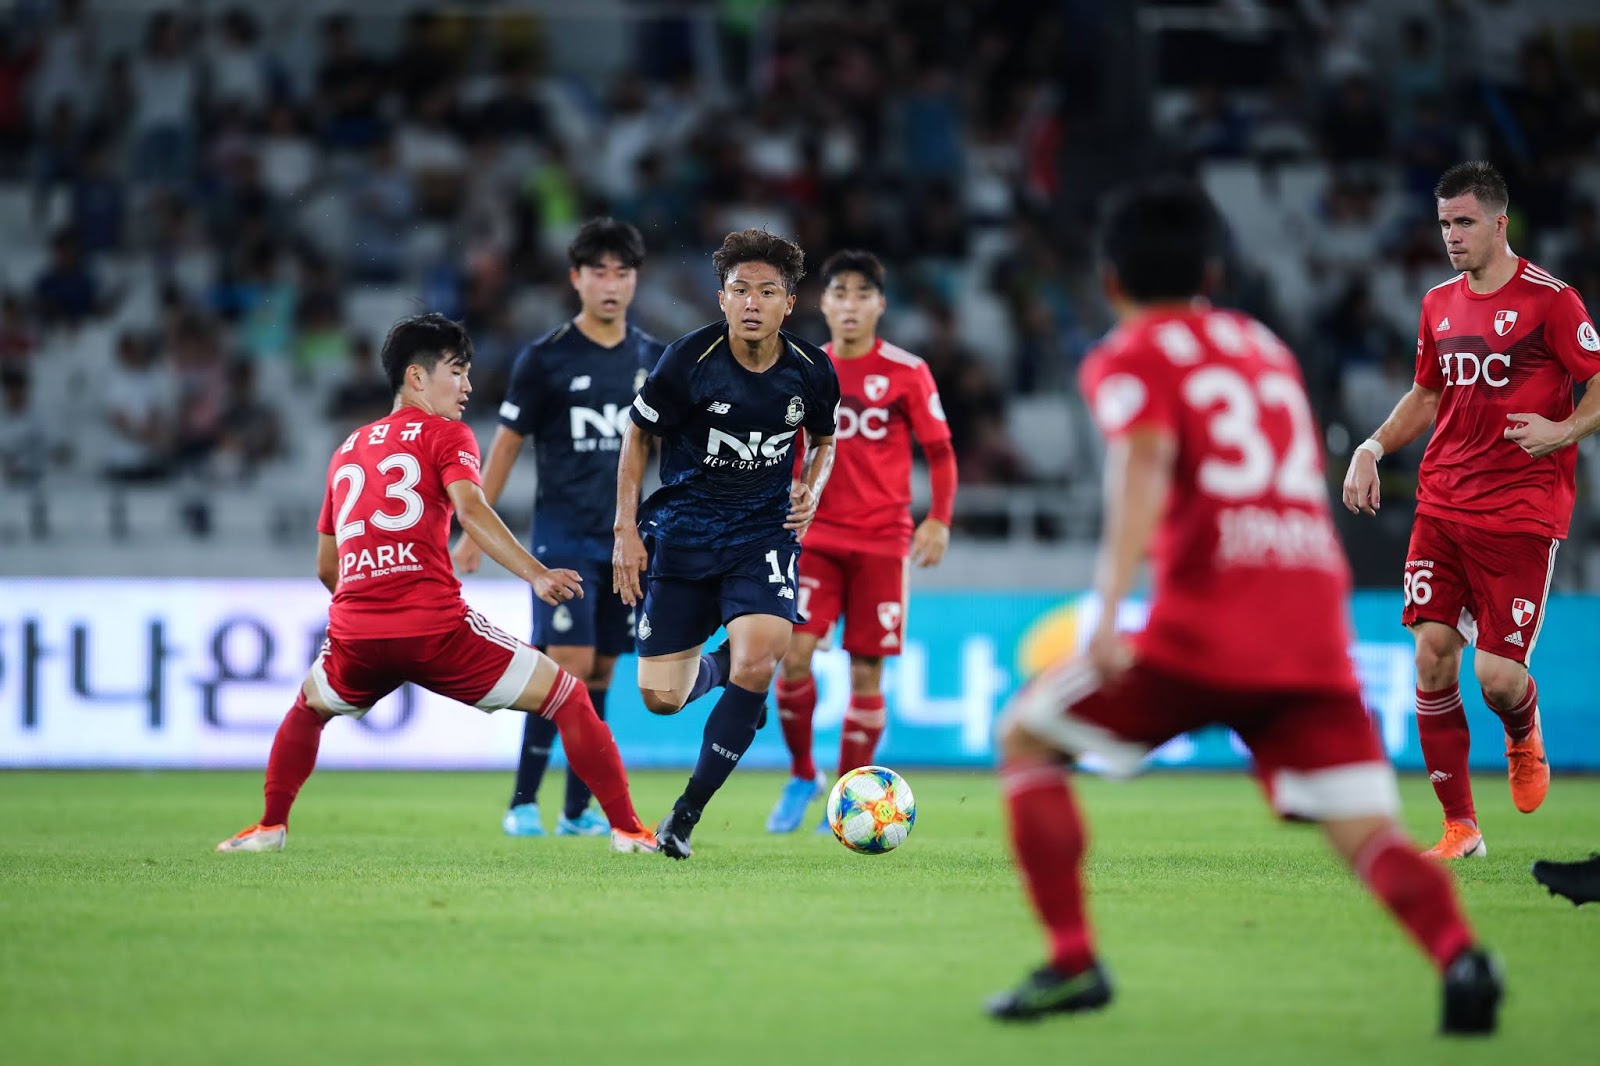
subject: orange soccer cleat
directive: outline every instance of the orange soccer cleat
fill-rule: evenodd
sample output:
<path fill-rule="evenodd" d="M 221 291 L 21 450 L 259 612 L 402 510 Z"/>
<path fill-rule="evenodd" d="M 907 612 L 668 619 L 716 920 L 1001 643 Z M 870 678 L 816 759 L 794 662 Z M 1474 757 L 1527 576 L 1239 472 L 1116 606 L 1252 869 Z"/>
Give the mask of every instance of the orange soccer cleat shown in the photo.
<path fill-rule="evenodd" d="M 648 829 L 642 829 L 636 832 L 630 832 L 612 827 L 610 831 L 610 851 L 617 853 L 655 853 L 658 849 L 655 834 Z"/>
<path fill-rule="evenodd" d="M 1435 846 L 1423 852 L 1424 857 L 1442 860 L 1452 860 L 1471 857 L 1476 858 L 1485 857 L 1487 853 L 1482 834 L 1477 827 L 1467 822 L 1446 820 L 1444 836 Z"/>
<path fill-rule="evenodd" d="M 1539 713 L 1535 711 L 1532 729 L 1524 739 L 1515 741 L 1508 737 L 1506 749 L 1510 789 L 1514 804 L 1521 813 L 1530 813 L 1538 809 L 1546 797 L 1550 782 L 1550 771 L 1543 742 Z"/>
<path fill-rule="evenodd" d="M 219 852 L 246 852 L 279 851 L 284 849 L 286 841 L 286 825 L 267 826 L 258 824 L 248 827 L 218 844 L 215 850 Z"/>

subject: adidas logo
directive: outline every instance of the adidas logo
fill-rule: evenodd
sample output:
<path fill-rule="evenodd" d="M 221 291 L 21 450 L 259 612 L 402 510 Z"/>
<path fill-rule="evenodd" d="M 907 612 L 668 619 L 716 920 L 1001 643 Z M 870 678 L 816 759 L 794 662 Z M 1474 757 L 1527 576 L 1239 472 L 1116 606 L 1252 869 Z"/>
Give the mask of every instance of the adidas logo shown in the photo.
<path fill-rule="evenodd" d="M 1434 770 L 1429 775 L 1429 780 L 1435 784 L 1444 782 L 1449 780 L 1454 776 L 1447 772 L 1440 770 Z"/>
<path fill-rule="evenodd" d="M 1504 638 L 1506 643 L 1512 644 L 1518 647 L 1525 647 L 1525 642 L 1520 630 L 1509 635 Z"/>
<path fill-rule="evenodd" d="M 1445 332 L 1451 328 L 1449 318 L 1445 317 L 1435 326 L 1435 332 Z"/>

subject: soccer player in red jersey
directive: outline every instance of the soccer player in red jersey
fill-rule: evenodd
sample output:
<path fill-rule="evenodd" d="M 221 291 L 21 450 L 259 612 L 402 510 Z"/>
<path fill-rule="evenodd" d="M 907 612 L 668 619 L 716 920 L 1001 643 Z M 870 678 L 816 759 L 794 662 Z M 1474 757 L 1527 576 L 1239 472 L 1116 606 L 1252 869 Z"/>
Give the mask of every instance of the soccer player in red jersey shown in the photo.
<path fill-rule="evenodd" d="M 924 568 L 938 565 L 946 551 L 958 473 L 949 430 L 931 372 L 923 360 L 881 339 L 876 328 L 885 308 L 883 264 L 868 251 L 845 251 L 834 254 L 822 267 L 824 290 L 821 305 L 832 335 L 827 350 L 837 372 L 842 395 L 837 428 L 838 451 L 830 487 L 804 540 L 799 571 L 799 611 L 806 620 L 795 627 L 776 686 L 780 725 L 792 759 L 792 773 L 767 821 L 768 832 L 787 833 L 799 828 L 808 804 L 825 789 L 812 757 L 812 724 L 817 694 L 810 661 L 818 644 L 842 618 L 844 647 L 851 661 L 851 698 L 842 726 L 838 774 L 871 763 L 887 714 L 881 684 L 884 657 L 900 654 L 905 631 L 910 561 Z M 929 515 L 913 530 L 910 485 L 913 437 L 922 448 L 930 466 L 932 497 Z"/>
<path fill-rule="evenodd" d="M 1086 919 L 1082 868 L 1087 836 L 1062 758 L 1093 754 L 1111 775 L 1134 773 L 1146 753 L 1177 735 L 1211 724 L 1230 726 L 1251 751 L 1258 780 L 1280 817 L 1319 823 L 1330 845 L 1422 948 L 1443 975 L 1443 1032 L 1478 1033 L 1493 1031 L 1502 987 L 1496 962 L 1475 943 L 1444 870 L 1423 857 L 1399 829 L 1396 780 L 1365 709 L 1349 655 L 1349 572 L 1329 514 L 1318 437 L 1295 357 L 1267 328 L 1242 314 L 1211 309 L 1200 297 L 1216 278 L 1220 223 L 1205 196 L 1189 183 L 1163 182 L 1127 192 L 1109 210 L 1102 235 L 1104 287 L 1120 324 L 1081 368 L 1081 386 L 1107 443 L 1105 524 L 1095 582 L 1102 609 L 1083 656 L 1048 668 L 1017 695 L 1000 721 L 1001 773 L 1016 860 L 1050 944 L 1050 960 L 1013 990 L 991 999 L 989 1012 L 1009 1021 L 1104 1007 L 1113 996 Z M 1147 550 L 1151 556 L 1153 596 L 1146 630 L 1131 640 L 1115 631 L 1115 618 Z"/>
<path fill-rule="evenodd" d="M 1544 801 L 1550 778 L 1538 712 L 1538 688 L 1527 667 L 1540 632 L 1558 541 L 1566 536 L 1574 500 L 1576 443 L 1600 426 L 1600 338 L 1576 291 L 1511 251 L 1507 239 L 1507 185 L 1488 163 L 1468 162 L 1448 169 L 1435 188 L 1439 224 L 1452 266 L 1462 272 L 1424 294 L 1417 339 L 1415 383 L 1383 424 L 1353 454 L 1344 483 L 1342 500 L 1349 510 L 1374 515 L 1379 505 L 1378 459 L 1434 429 L 1419 468 L 1416 511 L 1403 579 L 1403 622 L 1415 638 L 1417 724 L 1425 763 L 1445 816 L 1443 837 L 1427 854 L 1445 860 L 1486 854 L 1468 776 L 1469 731 L 1458 684 L 1464 645 L 1476 646 L 1474 671 L 1485 701 L 1504 723 L 1511 795 L 1518 810 L 1532 813 Z M 1581 404 L 1574 408 L 1574 382 L 1589 386 Z"/>
<path fill-rule="evenodd" d="M 523 548 L 486 501 L 480 486 L 478 449 L 472 432 L 461 420 L 471 389 L 468 377 L 473 345 L 462 326 L 434 313 L 403 319 L 389 331 L 381 358 L 396 396 L 393 413 L 352 433 L 331 458 L 319 524 L 317 575 L 333 595 L 326 642 L 274 739 L 265 776 L 265 809 L 260 821 L 217 845 L 218 851 L 264 851 L 284 848 L 290 807 L 313 768 L 323 728 L 335 714 L 359 718 L 377 701 L 407 681 L 489 712 L 507 707 L 541 714 L 555 723 L 574 769 L 590 786 L 610 821 L 613 851 L 654 852 L 654 836 L 637 820 L 617 746 L 607 726 L 598 718 L 582 683 L 542 654 L 498 629 L 463 602 L 447 550 L 452 512 L 492 559 L 528 582 L 546 603 L 568 602 L 584 594 L 575 571 L 545 568 Z"/>

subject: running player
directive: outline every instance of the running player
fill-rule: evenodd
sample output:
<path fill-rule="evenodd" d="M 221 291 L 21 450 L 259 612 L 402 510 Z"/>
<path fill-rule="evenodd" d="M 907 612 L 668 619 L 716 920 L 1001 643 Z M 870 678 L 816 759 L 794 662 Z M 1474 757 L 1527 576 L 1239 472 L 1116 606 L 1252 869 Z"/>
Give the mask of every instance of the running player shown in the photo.
<path fill-rule="evenodd" d="M 1443 837 L 1427 853 L 1442 860 L 1486 855 L 1467 772 L 1470 735 L 1458 683 L 1464 645 L 1475 645 L 1474 672 L 1485 701 L 1504 724 L 1511 796 L 1517 809 L 1530 814 L 1546 799 L 1550 778 L 1538 710 L 1538 688 L 1527 667 L 1539 636 L 1558 542 L 1567 535 L 1574 500 L 1576 450 L 1570 446 L 1600 427 L 1600 338 L 1576 291 L 1511 251 L 1507 239 L 1508 192 L 1503 177 L 1488 163 L 1468 162 L 1448 169 L 1435 188 L 1438 221 L 1451 264 L 1462 273 L 1424 294 L 1417 339 L 1415 383 L 1383 424 L 1353 454 L 1344 483 L 1343 502 L 1350 511 L 1374 515 L 1379 505 L 1378 459 L 1434 429 L 1419 468 L 1416 511 L 1403 577 L 1403 622 L 1415 638 L 1417 722 L 1422 753 L 1445 817 Z M 1574 382 L 1589 386 L 1580 406 L 1573 408 Z"/>
<path fill-rule="evenodd" d="M 1317 434 L 1294 355 L 1266 327 L 1244 315 L 1211 309 L 1201 297 L 1217 279 L 1220 224 L 1205 195 L 1189 183 L 1163 182 L 1132 191 L 1111 207 L 1102 235 L 1104 286 L 1120 325 L 1082 366 L 1081 383 L 1106 443 L 1106 515 L 1095 581 L 1101 610 L 1083 657 L 1048 668 L 1017 696 L 1001 722 L 1002 778 L 1016 860 L 1051 947 L 1049 962 L 988 1005 L 995 1018 L 1017 1020 L 1104 1007 L 1113 993 L 1095 950 L 1083 899 L 1086 833 L 1062 758 L 1094 753 L 1112 774 L 1133 774 L 1147 753 L 1174 736 L 1214 723 L 1232 727 L 1250 751 L 1269 802 L 1282 818 L 1318 822 L 1332 847 L 1418 943 L 1443 975 L 1445 1032 L 1492 1032 L 1502 991 L 1497 965 L 1473 940 L 1445 871 L 1421 856 L 1397 827 L 1397 783 L 1363 705 L 1349 653 L 1349 572 L 1328 512 Z M 1116 631 L 1115 618 L 1148 551 L 1155 591 L 1145 631 L 1131 642 Z"/>
<path fill-rule="evenodd" d="M 379 700 L 407 681 L 489 712 L 509 707 L 553 720 L 576 771 L 591 787 L 610 820 L 613 851 L 656 851 L 654 836 L 637 821 L 617 747 L 578 679 L 542 654 L 496 628 L 464 602 L 447 553 L 451 513 L 495 561 L 530 584 L 545 603 L 569 604 L 583 597 L 582 579 L 575 571 L 547 568 L 524 550 L 486 501 L 479 485 L 479 454 L 473 433 L 461 420 L 470 392 L 471 341 L 462 327 L 436 313 L 402 319 L 388 334 L 380 356 L 396 397 L 393 413 L 352 433 L 332 456 L 319 524 L 317 575 L 333 595 L 326 641 L 277 733 L 265 772 L 265 810 L 260 821 L 217 845 L 218 851 L 264 851 L 284 848 L 290 808 L 314 766 L 323 727 L 335 714 L 360 718 Z"/>
<path fill-rule="evenodd" d="M 838 454 L 829 489 L 805 538 L 799 573 L 798 624 L 784 658 L 776 692 L 779 718 L 793 771 L 767 821 L 768 832 L 787 833 L 799 828 L 808 804 L 826 788 L 812 757 L 812 727 L 817 692 L 810 662 L 818 644 L 842 619 L 844 648 L 850 655 L 851 694 L 841 733 L 838 774 L 872 763 L 887 715 L 882 690 L 883 660 L 900 653 L 905 635 L 910 561 L 924 568 L 939 564 L 947 548 L 958 472 L 949 431 L 931 372 L 921 359 L 879 338 L 876 327 L 886 308 L 884 266 L 870 251 L 841 251 L 822 265 L 822 309 L 832 337 L 825 348 L 839 377 L 842 397 L 837 427 Z M 910 485 L 913 437 L 923 449 L 931 474 L 932 498 L 928 516 L 913 530 Z"/>
<path fill-rule="evenodd" d="M 789 642 L 796 615 L 798 540 L 810 524 L 833 461 L 839 381 L 825 352 L 782 331 L 804 268 L 801 248 L 767 232 L 753 229 L 730 233 L 713 257 L 724 320 L 697 330 L 670 344 L 634 402 L 619 461 L 613 579 L 626 604 L 642 603 L 637 626 L 640 692 L 649 710 L 670 715 L 712 688 L 725 686 L 706 721 L 700 757 L 683 793 L 656 832 L 661 849 L 672 858 L 689 858 L 691 831 L 760 728 L 767 690 Z M 661 438 L 661 487 L 639 508 L 640 486 L 652 436 Z M 803 431 L 812 447 L 802 473 L 795 478 L 794 442 Z M 700 650 L 719 625 L 727 626 L 729 641 L 710 656 Z"/>
<path fill-rule="evenodd" d="M 633 650 L 633 613 L 611 589 L 611 553 L 617 455 L 630 404 L 661 353 L 663 345 L 626 321 L 644 254 L 643 238 L 632 225 L 604 217 L 585 222 L 568 248 L 569 281 L 581 301 L 577 316 L 526 347 L 517 358 L 483 474 L 484 496 L 491 505 L 497 504 L 527 436 L 533 437 L 538 476 L 530 549 L 549 566 L 578 571 L 588 593 L 584 598 L 552 605 L 534 596 L 531 642 L 585 685 L 598 715 L 604 719 L 607 693 L 617 656 Z M 506 834 L 541 837 L 545 832 L 536 800 L 557 730 L 549 720 L 532 714 L 526 720 L 513 792 L 502 822 Z M 568 769 L 563 812 L 556 825 L 556 835 L 602 835 L 607 821 L 589 805 L 590 791 L 578 775 Z M 469 574 L 480 566 L 483 551 L 472 537 L 463 534 L 452 554 L 458 569 Z"/>

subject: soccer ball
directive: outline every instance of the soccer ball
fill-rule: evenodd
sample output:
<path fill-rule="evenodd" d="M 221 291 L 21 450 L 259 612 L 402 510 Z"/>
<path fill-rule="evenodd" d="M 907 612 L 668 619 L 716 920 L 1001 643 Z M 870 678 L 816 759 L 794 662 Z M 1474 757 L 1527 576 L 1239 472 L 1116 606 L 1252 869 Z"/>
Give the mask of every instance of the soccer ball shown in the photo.
<path fill-rule="evenodd" d="M 826 811 L 829 826 L 838 840 L 851 850 L 867 854 L 880 854 L 894 849 L 904 842 L 915 824 L 916 812 L 914 796 L 907 782 L 896 771 L 880 766 L 866 766 L 849 771 L 836 782 L 829 795 Z"/>

